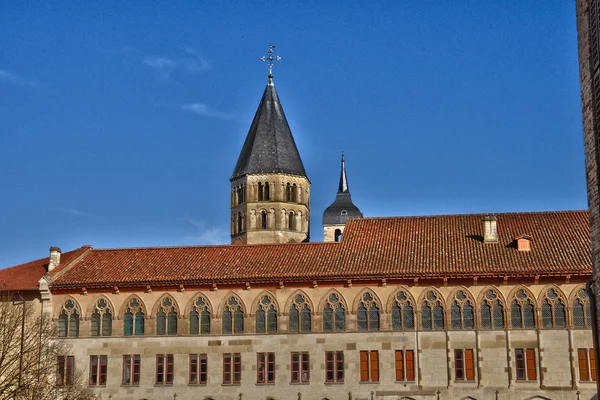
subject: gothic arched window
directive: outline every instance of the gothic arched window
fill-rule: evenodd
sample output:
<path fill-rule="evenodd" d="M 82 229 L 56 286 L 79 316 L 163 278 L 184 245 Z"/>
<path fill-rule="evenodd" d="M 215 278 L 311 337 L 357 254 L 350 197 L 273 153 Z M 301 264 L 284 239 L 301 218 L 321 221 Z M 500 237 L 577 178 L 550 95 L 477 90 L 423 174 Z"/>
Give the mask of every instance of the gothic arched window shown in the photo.
<path fill-rule="evenodd" d="M 543 328 L 564 328 L 566 325 L 566 310 L 565 303 L 554 288 L 551 288 L 546 291 L 543 299 L 541 308 L 542 312 L 542 324 Z"/>
<path fill-rule="evenodd" d="M 210 311 L 207 300 L 202 296 L 198 296 L 195 301 L 190 312 L 189 319 L 190 317 L 190 334 L 210 334 L 211 328 L 211 316 Z"/>
<path fill-rule="evenodd" d="M 267 216 L 267 212 L 263 210 L 261 213 L 261 229 L 266 230 L 267 228 L 267 221 L 268 223 Z"/>
<path fill-rule="evenodd" d="M 481 314 L 481 328 L 486 329 L 504 329 L 504 308 L 497 294 L 492 290 L 488 290 L 485 295 L 481 304 L 480 312 Z"/>
<path fill-rule="evenodd" d="M 156 335 L 177 335 L 177 311 L 174 305 L 173 301 L 170 297 L 166 297 L 162 299 L 162 300 L 156 314 Z"/>
<path fill-rule="evenodd" d="M 261 300 L 257 308 L 256 315 L 256 333 L 273 333 L 277 332 L 277 310 L 273 301 L 270 296 L 265 295 Z"/>
<path fill-rule="evenodd" d="M 77 306 L 73 300 L 67 299 L 63 305 L 60 313 L 58 319 L 58 337 L 78 337 L 79 333 L 79 324 L 80 314 Z"/>
<path fill-rule="evenodd" d="M 100 298 L 96 303 L 93 313 L 91 315 L 91 336 L 110 336 L 112 333 L 112 312 L 107 302 L 104 298 Z"/>
<path fill-rule="evenodd" d="M 396 293 L 392 306 L 392 329 L 397 330 L 414 329 L 414 307 L 406 292 L 402 290 Z"/>
<path fill-rule="evenodd" d="M 138 298 L 133 298 L 128 303 L 123 317 L 124 323 L 124 336 L 137 335 L 144 335 L 145 327 L 145 317 L 143 309 L 141 302 Z"/>
<path fill-rule="evenodd" d="M 223 324 L 222 328 L 223 334 L 240 334 L 244 332 L 244 313 L 241 306 L 239 302 L 236 298 L 232 296 L 227 302 L 223 312 Z"/>
<path fill-rule="evenodd" d="M 444 311 L 441 300 L 436 292 L 432 291 L 429 291 L 424 298 L 421 309 L 422 329 L 426 330 L 437 329 L 444 329 Z"/>
<path fill-rule="evenodd" d="M 474 311 L 472 303 L 463 290 L 459 290 L 454 297 L 450 308 L 451 326 L 454 329 L 474 329 Z"/>
<path fill-rule="evenodd" d="M 289 332 L 299 332 L 306 333 L 311 332 L 311 310 L 309 305 L 305 298 L 302 294 L 295 295 L 295 297 L 290 307 L 289 314 Z"/>
<path fill-rule="evenodd" d="M 525 291 L 521 289 L 516 294 L 511 304 L 511 324 L 512 328 L 526 328 L 524 329 L 536 328 L 534 305 L 529 295 Z"/>
<path fill-rule="evenodd" d="M 365 292 L 362 296 L 357 309 L 357 313 L 358 331 L 378 331 L 380 328 L 380 308 L 373 296 L 370 292 Z"/>
<path fill-rule="evenodd" d="M 586 291 L 583 287 L 578 291 L 574 300 L 573 307 L 573 324 L 575 328 L 591 328 L 591 317 L 590 300 Z"/>
<path fill-rule="evenodd" d="M 345 309 L 343 304 L 338 295 L 333 292 L 328 298 L 324 307 L 323 312 L 323 330 L 326 332 L 336 332 L 345 331 Z"/>

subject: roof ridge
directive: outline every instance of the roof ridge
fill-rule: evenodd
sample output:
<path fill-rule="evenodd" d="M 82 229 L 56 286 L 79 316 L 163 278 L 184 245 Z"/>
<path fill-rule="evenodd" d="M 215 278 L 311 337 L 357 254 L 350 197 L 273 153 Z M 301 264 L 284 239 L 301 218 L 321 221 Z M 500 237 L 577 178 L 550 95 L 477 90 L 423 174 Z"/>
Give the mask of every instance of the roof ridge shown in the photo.
<path fill-rule="evenodd" d="M 480 216 L 491 215 L 515 215 L 524 214 L 528 215 L 539 214 L 556 214 L 579 213 L 588 213 L 588 210 L 584 209 L 578 210 L 566 210 L 544 211 L 520 211 L 498 212 L 469 213 L 449 214 L 436 214 L 401 216 L 391 216 L 381 217 L 375 216 L 362 218 L 362 220 L 381 220 L 404 219 L 416 219 L 425 218 L 448 217 Z M 359 220 L 357 217 L 352 220 Z"/>
<path fill-rule="evenodd" d="M 95 248 L 91 251 L 104 251 L 127 250 L 143 250 L 166 249 L 183 249 L 206 248 L 233 248 L 256 247 L 268 247 L 291 246 L 311 246 L 324 245 L 339 244 L 336 242 L 302 242 L 300 243 L 267 243 L 263 244 L 259 243 L 249 244 L 238 244 L 234 245 L 230 244 L 202 245 L 184 245 L 162 246 L 132 247 L 110 248 Z"/>

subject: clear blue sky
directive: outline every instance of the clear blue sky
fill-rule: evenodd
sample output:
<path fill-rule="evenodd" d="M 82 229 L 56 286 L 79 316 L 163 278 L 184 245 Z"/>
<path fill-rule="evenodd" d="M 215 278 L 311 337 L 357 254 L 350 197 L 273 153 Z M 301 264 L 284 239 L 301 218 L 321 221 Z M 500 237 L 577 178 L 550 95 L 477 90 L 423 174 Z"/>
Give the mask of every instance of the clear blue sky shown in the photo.
<path fill-rule="evenodd" d="M 352 198 L 366 216 L 382 216 L 578 209 L 587 208 L 580 105 L 574 1 L 464 1 L 300 2 L 290 1 L 206 2 L 1 2 L 0 16 L 0 268 L 47 256 L 49 246 L 60 246 L 64 252 L 88 243 L 97 248 L 228 243 L 229 178 L 267 81 L 267 68 L 259 59 L 273 42 L 283 59 L 275 68 L 275 83 L 311 182 L 312 240 L 322 241 L 321 213 L 335 199 L 341 150 L 346 152 Z"/>

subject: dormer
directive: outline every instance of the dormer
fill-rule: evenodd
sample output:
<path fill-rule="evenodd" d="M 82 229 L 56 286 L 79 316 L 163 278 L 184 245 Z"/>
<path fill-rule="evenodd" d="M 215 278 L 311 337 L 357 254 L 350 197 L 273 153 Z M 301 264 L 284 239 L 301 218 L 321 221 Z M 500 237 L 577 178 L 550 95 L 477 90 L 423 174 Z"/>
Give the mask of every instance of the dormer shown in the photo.
<path fill-rule="evenodd" d="M 530 251 L 531 247 L 532 237 L 528 235 L 524 234 L 515 238 L 516 243 L 517 245 L 517 249 L 520 251 Z"/>

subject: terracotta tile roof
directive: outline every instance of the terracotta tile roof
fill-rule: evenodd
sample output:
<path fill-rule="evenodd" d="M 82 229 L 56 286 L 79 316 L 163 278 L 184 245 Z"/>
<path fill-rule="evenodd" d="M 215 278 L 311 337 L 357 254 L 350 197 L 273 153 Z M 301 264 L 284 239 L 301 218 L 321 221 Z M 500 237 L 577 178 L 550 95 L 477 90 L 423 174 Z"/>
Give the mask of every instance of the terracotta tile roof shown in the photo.
<path fill-rule="evenodd" d="M 48 257 L 11 267 L 0 270 L 0 291 L 34 291 L 38 289 L 38 282 L 46 273 L 46 269 L 49 262 L 49 257 Z M 61 263 L 52 273 L 58 272 L 86 251 L 91 247 L 83 247 L 76 250 L 61 254 Z"/>
<path fill-rule="evenodd" d="M 439 277 L 568 274 L 591 274 L 591 254 L 587 211 L 567 211 L 563 212 L 520 213 L 496 214 L 499 237 L 498 243 L 483 243 L 483 214 L 414 217 L 368 218 L 349 221 L 341 243 L 320 243 L 265 245 L 171 247 L 91 250 L 55 276 L 51 288 L 121 286 L 176 283 L 206 283 L 325 280 L 336 279 Z M 532 251 L 519 252 L 513 240 L 524 233 L 532 237 Z"/>

